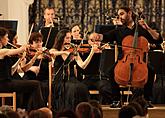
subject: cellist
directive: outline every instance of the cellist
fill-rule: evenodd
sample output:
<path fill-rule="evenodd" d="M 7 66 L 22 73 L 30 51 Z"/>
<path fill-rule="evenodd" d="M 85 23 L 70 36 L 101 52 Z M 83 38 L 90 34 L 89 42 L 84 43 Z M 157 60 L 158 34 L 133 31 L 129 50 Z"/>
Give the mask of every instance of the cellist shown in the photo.
<path fill-rule="evenodd" d="M 114 66 L 114 67 L 108 69 L 106 73 L 107 73 L 106 76 L 102 75 L 103 77 L 107 77 L 111 79 L 113 85 L 112 86 L 115 92 L 114 95 L 120 94 L 119 92 L 118 85 L 115 80 L 114 77 L 116 73 L 115 74 L 114 70 L 118 62 L 123 59 L 124 55 L 125 56 L 123 51 L 124 47 L 123 43 L 124 39 L 128 37 L 129 36 L 134 37 L 136 27 L 137 25 L 138 35 L 138 40 L 140 36 L 141 37 L 145 38 L 149 43 L 159 44 L 162 43 L 163 40 L 160 34 L 160 33 L 157 32 L 149 27 L 144 20 L 145 19 L 138 19 L 136 23 L 135 20 L 136 16 L 139 17 L 138 14 L 133 12 L 134 11 L 127 7 L 121 7 L 118 11 L 118 15 L 119 19 L 123 25 L 122 27 L 119 27 L 109 32 L 102 35 L 102 34 L 93 33 L 91 37 L 91 38 L 95 39 L 102 38 L 104 42 L 108 42 L 112 43 L 115 41 L 117 42 L 118 48 L 118 58 L 116 63 Z M 149 65 L 147 65 L 147 73 L 148 78 L 147 79 L 147 84 L 146 82 L 143 88 L 134 89 L 139 92 L 134 92 L 137 93 L 132 96 L 141 95 L 144 93 L 144 96 L 147 101 L 151 101 L 152 95 L 152 88 L 154 80 L 154 76 L 155 74 L 153 70 L 151 69 Z M 142 51 L 145 48 L 147 48 L 147 44 L 142 47 Z M 131 48 L 127 48 L 128 50 L 134 47 L 129 47 Z M 143 71 L 143 68 L 141 68 L 141 71 Z M 130 39 L 132 41 L 135 39 Z M 144 60 L 145 60 L 145 58 L 141 59 Z M 128 42 L 129 40 L 129 39 L 127 40 Z M 143 57 L 145 57 L 144 54 Z M 138 25 L 135 24 L 137 23 Z M 137 42 L 140 43 L 142 42 Z M 124 68 L 123 71 L 125 70 Z"/>

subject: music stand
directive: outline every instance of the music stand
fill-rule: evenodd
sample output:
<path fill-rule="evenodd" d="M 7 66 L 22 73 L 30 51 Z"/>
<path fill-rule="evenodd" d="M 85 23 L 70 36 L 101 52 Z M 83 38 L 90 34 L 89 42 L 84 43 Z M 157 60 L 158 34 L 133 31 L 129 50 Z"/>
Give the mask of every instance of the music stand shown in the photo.
<path fill-rule="evenodd" d="M 120 27 L 122 27 L 122 25 L 95 25 L 95 32 L 98 33 L 103 34 L 112 30 L 116 29 Z"/>
<path fill-rule="evenodd" d="M 100 70 L 102 74 L 105 74 L 109 72 L 106 72 L 110 70 L 110 68 L 112 68 L 115 62 L 115 53 L 114 49 L 106 49 L 102 51 L 100 62 Z"/>
<path fill-rule="evenodd" d="M 51 49 L 53 47 L 55 40 L 55 38 L 58 32 L 58 28 L 52 27 L 51 29 L 51 33 L 50 30 L 50 27 L 44 27 L 41 29 L 41 33 L 43 36 L 43 46 L 45 46 L 46 42 L 47 42 L 46 48 Z M 50 32 L 50 37 L 49 35 L 48 42 L 47 39 L 49 32 Z"/>

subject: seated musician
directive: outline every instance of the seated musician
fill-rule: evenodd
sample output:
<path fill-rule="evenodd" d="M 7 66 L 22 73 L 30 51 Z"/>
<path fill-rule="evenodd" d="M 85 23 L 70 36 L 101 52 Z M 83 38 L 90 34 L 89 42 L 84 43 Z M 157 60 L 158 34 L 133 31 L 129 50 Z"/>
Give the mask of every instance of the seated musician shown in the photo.
<path fill-rule="evenodd" d="M 36 81 L 32 80 L 21 80 L 13 79 L 12 74 L 15 74 L 13 73 L 17 70 L 12 68 L 17 68 L 17 64 L 12 66 L 13 62 L 10 57 L 10 56 L 22 53 L 27 50 L 28 45 L 24 45 L 19 48 L 15 49 L 11 49 L 3 48 L 1 47 L 5 47 L 8 43 L 8 31 L 4 28 L 0 28 L 0 67 L 1 65 L 0 72 L 0 92 L 16 92 L 16 94 L 20 94 L 27 97 L 28 98 L 23 97 L 24 98 L 22 103 L 24 103 L 21 105 L 17 107 L 24 108 L 29 111 L 33 109 L 37 109 L 44 106 L 43 100 L 41 92 L 40 83 Z M 21 101 L 16 101 L 19 102 Z M 27 96 L 28 94 L 28 97 Z"/>
<path fill-rule="evenodd" d="M 83 77 L 82 82 L 87 85 L 88 89 L 90 90 L 94 89 L 98 90 L 100 95 L 99 96 L 100 98 L 99 99 L 102 105 L 103 104 L 111 104 L 113 99 L 114 98 L 118 96 L 112 96 L 112 95 L 111 91 L 112 93 L 111 85 L 109 79 L 105 78 L 107 79 L 101 77 L 101 73 L 100 66 L 102 64 L 101 60 L 102 48 L 104 46 L 101 46 L 101 40 L 96 40 L 92 39 L 89 37 L 88 41 L 89 45 L 94 45 L 94 44 L 98 46 L 99 48 L 95 52 L 90 62 L 84 71 L 81 71 L 81 75 L 82 73 Z M 83 54 L 82 57 L 83 58 L 89 55 L 89 53 L 87 52 Z M 106 46 L 106 48 L 109 48 L 109 46 Z M 79 73 L 80 75 L 80 72 L 78 72 Z"/>
<path fill-rule="evenodd" d="M 29 42 L 30 48 L 28 53 L 26 54 L 28 55 L 24 64 L 22 64 L 22 69 L 23 69 L 25 73 L 23 78 L 29 80 L 35 80 L 40 81 L 41 85 L 42 92 L 45 103 L 46 104 L 48 100 L 48 96 L 49 92 L 48 86 L 49 70 L 48 65 L 50 57 L 51 58 L 49 54 L 46 50 L 43 50 L 42 43 L 43 45 L 42 39 L 42 35 L 39 33 L 33 32 L 30 37 Z"/>
<path fill-rule="evenodd" d="M 129 43 L 134 41 L 132 40 L 137 40 L 137 37 L 136 39 L 130 38 L 131 39 L 127 38 L 130 36 L 131 37 L 137 36 L 138 33 L 138 39 L 141 37 L 145 38 L 144 39 L 143 41 L 147 41 L 150 43 L 160 44 L 163 41 L 161 35 L 154 30 L 149 27 L 143 19 L 138 20 L 138 22 L 136 21 L 139 16 L 135 15 L 131 9 L 127 7 L 120 7 L 118 11 L 118 15 L 124 27 L 118 28 L 107 33 L 102 35 L 101 34 L 93 33 L 93 38 L 91 39 L 103 38 L 104 41 L 114 43 L 112 42 L 116 41 L 118 46 L 119 46 L 118 49 L 119 54 L 118 55 L 118 60 L 116 64 L 113 68 L 110 68 L 108 74 L 107 72 L 108 77 L 114 81 L 112 86 L 114 90 L 116 87 L 117 89 L 118 84 L 116 80 L 117 79 L 116 76 L 125 74 L 126 68 L 122 68 L 121 66 L 118 67 L 119 71 L 117 74 L 116 70 L 119 61 L 120 63 L 120 61 L 125 58 L 122 57 L 127 56 L 124 54 L 129 52 L 129 48 L 126 48 L 125 50 L 125 44 L 122 43 L 124 43 L 128 44 Z M 144 96 L 146 100 L 151 101 L 152 99 L 152 88 L 154 80 L 154 73 L 150 67 L 144 64 L 146 69 L 146 74 L 145 72 L 144 74 L 145 78 L 144 83 L 140 83 L 143 85 L 140 87 L 134 87 L 137 89 L 134 89 L 133 94 L 134 92 L 133 98 L 144 93 Z M 145 69 L 143 68 L 141 68 L 138 76 L 142 79 L 141 74 Z M 146 50 L 148 49 L 148 45 L 146 42 L 146 45 L 143 45 L 142 48 L 146 48 Z M 133 81 L 131 80 L 135 78 L 129 78 L 129 81 L 127 82 Z M 129 68 L 128 70 L 128 76 L 130 71 L 131 72 Z M 141 59 L 145 61 L 145 58 Z M 148 52 L 146 51 L 146 52 L 142 54 L 144 54 Z M 143 55 L 142 55 L 142 57 L 146 57 Z M 136 33 L 135 34 L 135 29 L 136 29 Z M 128 41 L 128 43 L 124 42 L 127 41 Z M 136 25 L 137 26 L 137 30 L 136 27 Z M 120 46 L 124 45 L 123 46 L 123 47 Z M 132 55 L 132 54 L 133 53 L 129 54 Z M 124 63 L 123 66 L 125 66 Z M 124 72 L 123 73 L 123 74 L 120 73 Z M 140 43 L 139 41 L 138 44 Z M 132 67 L 127 67 L 130 68 Z"/>

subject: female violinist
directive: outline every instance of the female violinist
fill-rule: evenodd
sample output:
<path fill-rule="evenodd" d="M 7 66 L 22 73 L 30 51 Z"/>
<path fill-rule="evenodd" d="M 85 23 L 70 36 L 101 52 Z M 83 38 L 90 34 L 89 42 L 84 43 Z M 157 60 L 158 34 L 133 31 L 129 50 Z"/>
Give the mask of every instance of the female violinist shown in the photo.
<path fill-rule="evenodd" d="M 145 70 L 147 72 L 143 74 L 147 80 L 138 87 L 139 88 L 143 88 L 141 89 L 139 89 L 138 92 L 144 89 L 144 95 L 145 99 L 150 100 L 151 100 L 152 94 L 152 89 L 154 78 L 154 73 L 151 69 L 147 64 L 148 63 L 144 64 L 146 60 L 145 59 L 145 54 L 147 53 L 147 49 L 148 45 L 146 45 L 148 40 L 149 44 L 150 43 L 160 44 L 162 42 L 162 38 L 160 34 L 150 28 L 143 19 L 141 19 L 137 22 L 135 22 L 135 18 L 136 16 L 130 8 L 126 7 L 121 7 L 118 11 L 118 15 L 124 27 L 118 28 L 102 35 L 100 34 L 95 33 L 93 37 L 94 38 L 98 38 L 102 37 L 104 41 L 107 41 L 113 43 L 115 40 L 117 43 L 117 45 L 121 46 L 119 47 L 118 48 L 118 60 L 114 68 L 109 69 L 109 71 L 107 71 L 107 74 L 109 74 L 109 77 L 116 81 L 116 79 L 115 77 L 117 76 L 126 70 L 126 69 L 118 66 L 118 69 L 120 69 L 120 71 L 119 73 L 115 73 L 118 71 L 115 70 L 118 64 L 124 57 L 128 57 L 127 59 L 129 58 L 129 55 L 133 56 L 133 60 L 134 59 L 138 57 L 139 58 L 138 64 L 136 64 L 142 66 L 139 64 L 143 63 L 144 66 L 147 66 L 146 69 L 137 67 L 139 71 L 139 74 Z M 134 43 L 135 39 L 138 39 L 136 45 L 137 43 L 137 47 L 135 50 L 134 46 L 127 46 L 127 45 L 131 43 L 132 41 L 132 45 Z M 114 90 L 118 84 L 114 82 L 113 81 L 114 85 L 111 86 L 113 87 L 115 86 Z M 134 35 L 135 32 L 136 26 L 135 24 L 139 24 L 137 25 L 137 29 L 138 33 L 136 31 L 136 34 Z M 142 51 L 141 55 L 134 56 L 135 55 Z M 129 51 L 132 52 L 126 56 L 125 53 L 126 55 Z M 136 95 L 142 94 L 141 91 L 140 93 L 136 93 Z M 138 34 L 138 35 L 134 40 L 134 36 L 136 36 Z M 134 51 L 130 51 L 132 48 Z M 127 60 L 122 61 L 125 62 L 127 62 Z M 134 65 L 136 63 L 134 63 L 130 65 Z M 131 68 L 134 70 L 136 68 Z M 140 76 L 140 75 L 137 75 L 137 77 Z M 130 73 L 130 75 L 132 74 L 134 73 Z M 127 44 L 126 47 L 125 44 L 126 44 Z M 136 49 L 139 48 L 141 49 Z M 133 79 L 135 78 L 130 78 Z"/>
<path fill-rule="evenodd" d="M 53 108 L 56 110 L 58 110 L 66 108 L 72 109 L 74 110 L 76 106 L 79 102 L 86 101 L 88 101 L 88 90 L 86 86 L 78 81 L 76 78 L 74 66 L 75 64 L 83 69 L 85 69 L 89 63 L 94 53 L 97 48 L 97 46 L 92 46 L 92 48 L 88 57 L 87 57 L 84 62 L 79 55 L 79 53 L 77 52 L 68 52 L 67 50 L 65 51 L 64 43 L 71 43 L 71 34 L 69 30 L 64 29 L 64 30 L 59 31 L 55 40 L 54 49 L 52 49 L 51 48 L 50 53 L 54 55 L 55 62 L 54 63 L 54 70 L 55 74 L 54 79 L 54 83 L 53 104 Z"/>
<path fill-rule="evenodd" d="M 22 63 L 22 69 L 23 69 L 25 73 L 23 78 L 29 80 L 35 80 L 40 81 L 41 85 L 42 92 L 45 104 L 46 104 L 48 100 L 47 101 L 48 95 L 48 83 L 49 73 L 48 64 L 50 59 L 50 55 L 43 50 L 42 43 L 43 45 L 42 38 L 42 34 L 41 34 L 37 32 L 33 32 L 30 37 L 29 42 L 30 47 L 26 57 L 27 57 L 26 61 L 23 65 Z"/>
<path fill-rule="evenodd" d="M 21 80 L 13 79 L 12 74 L 13 73 L 12 70 L 13 63 L 11 63 L 12 61 L 10 57 L 12 55 L 23 53 L 25 51 L 26 51 L 28 46 L 26 45 L 21 46 L 20 48 L 14 49 L 7 49 L 2 47 L 5 47 L 7 44 L 9 39 L 8 38 L 8 31 L 4 28 L 0 28 L 0 68 L 0 92 L 16 92 L 18 96 L 19 95 L 23 95 L 23 96 L 28 94 L 29 97 L 25 99 L 24 98 L 26 97 L 23 97 L 23 103 L 17 107 L 24 108 L 29 111 L 29 110 L 36 109 L 37 109 L 44 106 L 43 101 L 42 95 L 41 92 L 40 83 L 36 81 L 28 80 Z M 20 101 L 17 101 L 17 103 L 20 103 Z M 18 98 L 17 100 L 19 100 Z"/>

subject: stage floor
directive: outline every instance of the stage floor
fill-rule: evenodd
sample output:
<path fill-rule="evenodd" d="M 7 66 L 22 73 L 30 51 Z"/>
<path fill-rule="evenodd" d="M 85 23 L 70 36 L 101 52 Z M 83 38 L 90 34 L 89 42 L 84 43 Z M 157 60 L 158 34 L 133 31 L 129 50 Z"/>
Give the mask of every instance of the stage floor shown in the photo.
<path fill-rule="evenodd" d="M 154 107 L 153 108 L 149 108 L 149 118 L 165 118 L 165 104 L 160 104 L 162 105 L 154 105 Z M 107 105 L 102 105 L 103 112 L 104 116 L 103 114 L 104 117 L 102 118 L 118 118 L 118 112 L 120 108 L 111 108 Z"/>

